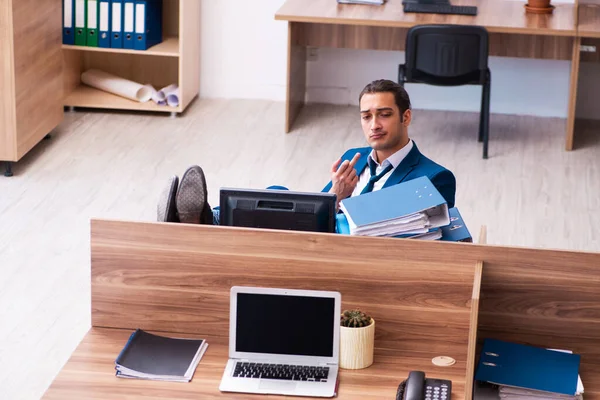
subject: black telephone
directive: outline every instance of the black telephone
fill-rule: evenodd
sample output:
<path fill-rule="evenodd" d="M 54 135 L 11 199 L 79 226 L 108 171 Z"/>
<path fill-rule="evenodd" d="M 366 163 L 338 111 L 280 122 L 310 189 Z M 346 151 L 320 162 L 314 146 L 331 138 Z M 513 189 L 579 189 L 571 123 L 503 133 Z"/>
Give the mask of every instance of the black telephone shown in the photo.
<path fill-rule="evenodd" d="M 448 380 L 425 378 L 425 373 L 421 371 L 411 371 L 407 379 L 400 384 L 397 391 L 396 400 L 451 400 L 452 383 Z"/>

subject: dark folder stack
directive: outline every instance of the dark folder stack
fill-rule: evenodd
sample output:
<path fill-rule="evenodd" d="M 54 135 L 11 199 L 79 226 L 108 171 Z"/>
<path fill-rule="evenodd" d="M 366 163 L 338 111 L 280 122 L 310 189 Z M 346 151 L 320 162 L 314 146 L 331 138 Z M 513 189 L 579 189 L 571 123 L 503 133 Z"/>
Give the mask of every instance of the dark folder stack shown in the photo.
<path fill-rule="evenodd" d="M 186 339 L 172 338 L 154 335 L 139 329 L 137 329 L 130 337 L 127 343 L 115 361 L 116 376 L 122 378 L 133 378 L 179 382 L 190 382 L 196 368 L 208 346 L 205 340 Z"/>
<path fill-rule="evenodd" d="M 499 386 L 499 398 L 509 400 L 582 400 L 584 389 L 579 373 L 581 356 L 567 351 L 543 348 L 485 338 L 475 378 L 479 381 L 492 383 Z"/>

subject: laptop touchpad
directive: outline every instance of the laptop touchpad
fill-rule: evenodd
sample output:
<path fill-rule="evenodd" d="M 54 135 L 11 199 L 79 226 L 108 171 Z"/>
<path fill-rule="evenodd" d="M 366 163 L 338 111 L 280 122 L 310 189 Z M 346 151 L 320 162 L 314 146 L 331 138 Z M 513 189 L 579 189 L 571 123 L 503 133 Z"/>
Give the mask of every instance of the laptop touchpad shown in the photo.
<path fill-rule="evenodd" d="M 266 380 L 260 380 L 259 388 L 260 390 L 287 391 L 291 391 L 296 390 L 297 382 L 291 381 L 280 381 L 270 380 L 264 379 Z"/>

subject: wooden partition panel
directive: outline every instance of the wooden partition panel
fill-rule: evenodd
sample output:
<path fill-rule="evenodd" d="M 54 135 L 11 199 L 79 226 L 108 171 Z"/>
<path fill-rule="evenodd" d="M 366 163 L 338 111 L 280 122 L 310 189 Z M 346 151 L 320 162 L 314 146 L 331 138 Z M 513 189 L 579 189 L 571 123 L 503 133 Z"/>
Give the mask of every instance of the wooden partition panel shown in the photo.
<path fill-rule="evenodd" d="M 398 355 L 412 353 L 428 359 L 441 354 L 452 356 L 461 363 L 466 362 L 471 316 L 470 308 L 476 264 L 455 259 L 419 260 L 400 241 L 332 235 L 170 224 L 92 221 L 92 323 L 94 327 L 133 328 L 228 337 L 229 291 L 234 285 L 341 291 L 344 308 L 361 307 L 377 320 L 376 346 Z"/>
<path fill-rule="evenodd" d="M 455 243 L 406 240 L 175 224 L 139 223 L 93 220 L 92 226 L 92 317 L 94 326 L 46 394 L 49 399 L 93 397 L 106 398 L 118 393 L 124 397 L 161 398 L 167 389 L 170 398 L 221 398 L 218 388 L 227 353 L 229 288 L 234 285 L 254 285 L 342 291 L 343 307 L 359 307 L 372 313 L 377 322 L 375 364 L 366 370 L 343 370 L 340 375 L 339 399 L 393 398 L 398 383 L 411 370 L 425 370 L 428 376 L 453 379 L 453 398 L 470 400 L 477 355 L 474 343 L 490 337 L 541 346 L 570 349 L 582 355 L 581 373 L 587 398 L 600 398 L 600 370 L 597 341 L 600 336 L 600 254 Z M 163 382 L 122 381 L 114 378 L 114 360 L 132 329 L 139 327 L 176 336 L 194 335 L 208 338 L 211 348 L 200 365 L 193 382 L 175 393 Z M 450 368 L 432 367 L 431 357 L 440 353 L 455 357 L 459 361 Z"/>
<path fill-rule="evenodd" d="M 480 307 L 478 336 L 480 340 L 487 337 L 550 348 L 567 349 L 582 355 L 581 375 L 584 385 L 586 398 L 600 398 L 600 303 L 600 255 L 591 264 L 583 265 L 567 259 L 553 263 L 533 258 L 509 259 L 485 264 Z"/>
<path fill-rule="evenodd" d="M 305 46 L 337 48 L 366 49 L 396 51 L 404 51 L 408 27 L 398 27 L 313 23 L 293 23 L 303 27 L 297 36 L 300 44 Z M 573 39 L 567 36 L 552 36 L 536 34 L 524 34 L 518 35 L 505 33 L 491 32 L 489 38 L 489 52 L 490 56 L 563 60 L 571 60 Z"/>

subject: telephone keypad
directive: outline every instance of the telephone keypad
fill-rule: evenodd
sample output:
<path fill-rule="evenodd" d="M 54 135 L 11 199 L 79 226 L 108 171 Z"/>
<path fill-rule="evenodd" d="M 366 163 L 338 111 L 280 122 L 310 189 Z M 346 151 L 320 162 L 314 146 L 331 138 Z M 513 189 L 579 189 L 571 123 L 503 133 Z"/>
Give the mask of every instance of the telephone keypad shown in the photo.
<path fill-rule="evenodd" d="M 437 379 L 426 379 L 425 394 L 425 400 L 450 400 L 450 385 L 447 380 Z"/>

